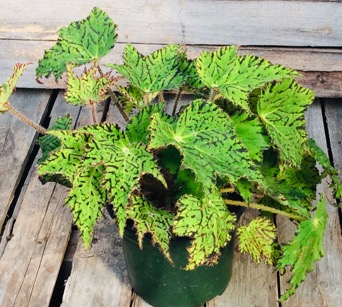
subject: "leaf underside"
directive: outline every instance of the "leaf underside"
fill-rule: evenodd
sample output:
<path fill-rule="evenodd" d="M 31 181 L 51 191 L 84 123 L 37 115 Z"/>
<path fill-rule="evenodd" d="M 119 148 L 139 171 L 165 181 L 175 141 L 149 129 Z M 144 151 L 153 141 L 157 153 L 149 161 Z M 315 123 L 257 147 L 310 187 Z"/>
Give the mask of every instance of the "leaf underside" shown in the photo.
<path fill-rule="evenodd" d="M 36 70 L 36 74 L 37 78 L 44 77 L 49 77 L 52 73 L 58 80 L 66 70 L 66 63 L 78 65 L 82 65 L 93 61 L 97 61 L 108 53 L 114 46 L 117 37 L 116 30 L 116 26 L 110 17 L 103 11 L 98 8 L 94 8 L 88 17 L 80 21 L 73 22 L 67 27 L 61 28 L 58 32 L 59 35 L 57 43 L 45 51 L 43 58 L 39 60 L 39 64 Z"/>

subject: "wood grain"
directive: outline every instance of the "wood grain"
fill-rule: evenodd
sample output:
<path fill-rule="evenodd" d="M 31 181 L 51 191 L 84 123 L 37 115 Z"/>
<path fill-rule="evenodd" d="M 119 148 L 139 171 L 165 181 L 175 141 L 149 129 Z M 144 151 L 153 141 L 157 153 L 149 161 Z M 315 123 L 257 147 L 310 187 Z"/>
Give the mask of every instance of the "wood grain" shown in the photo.
<path fill-rule="evenodd" d="M 129 283 L 123 256 L 121 241 L 116 226 L 110 220 L 102 220 L 97 226 L 95 231 L 93 244 L 90 250 L 84 250 L 82 242 L 80 241 L 76 252 L 74 256 L 72 272 L 68 280 L 64 294 L 63 299 L 62 307 L 72 307 L 77 306 L 88 307 L 116 306 L 129 307 L 131 300 L 131 287 Z"/>
<path fill-rule="evenodd" d="M 289 300 L 281 304 L 286 307 L 324 307 L 337 306 L 340 299 L 340 286 L 342 283 L 342 249 L 341 226 L 339 220 L 337 208 L 331 206 L 332 198 L 331 193 L 326 180 L 318 188 L 318 192 L 325 194 L 328 201 L 327 209 L 329 216 L 325 234 L 324 247 L 326 254 L 324 258 L 315 263 L 313 272 L 309 273 L 307 279 L 297 290 L 295 295 L 289 298 Z M 310 137 L 314 138 L 319 146 L 327 152 L 327 146 L 323 121 L 323 116 L 319 102 L 317 100 L 309 109 L 307 114 L 308 130 Z M 279 239 L 281 243 L 292 238 L 294 230 L 293 224 L 291 222 L 278 218 Z M 281 277 L 281 294 L 288 288 L 287 282 L 291 275 L 287 274 Z"/>
<path fill-rule="evenodd" d="M 72 219 L 70 212 L 64 205 L 66 188 L 50 183 L 42 186 L 36 174 L 36 165 L 31 170 L 28 179 L 28 185 L 25 191 L 25 195 L 19 195 L 22 202 L 15 205 L 20 207 L 11 237 L 0 260 L 0 280 L 0 306 L 48 306 L 51 298 L 70 235 Z M 56 101 L 51 116 L 53 122 L 57 116 L 68 112 L 76 117 L 78 110 L 64 103 L 61 94 Z M 20 149 L 20 143 L 16 148 L 12 148 L 14 152 Z M 35 91 L 35 95 L 39 97 L 39 91 Z"/>
<path fill-rule="evenodd" d="M 8 112 L 5 114 L 1 114 L 0 121 L 0 163 L 1 167 L 0 180 L 0 229 L 4 222 L 10 205 L 14 197 L 14 194 L 25 168 L 26 163 L 33 148 L 37 134 L 35 130 L 27 126 Z M 14 93 L 10 101 L 16 108 L 36 122 L 40 122 L 44 115 L 51 91 L 44 91 L 38 92 L 30 90 L 22 90 Z"/>
<path fill-rule="evenodd" d="M 251 257 L 246 254 L 242 254 L 237 251 L 237 246 L 235 248 L 232 277 L 225 292 L 222 295 L 215 298 L 206 304 L 207 307 L 224 307 L 247 306 L 254 306 L 273 307 L 277 306 L 277 276 L 273 269 L 262 262 L 258 265 L 252 262 Z M 239 223 L 247 224 L 252 218 L 256 217 L 256 210 L 246 210 Z"/>
<path fill-rule="evenodd" d="M 303 76 L 299 80 L 302 85 L 314 90 L 318 97 L 340 97 L 342 90 L 342 51 L 337 49 L 279 48 L 263 47 L 245 47 L 241 46 L 239 49 L 239 54 L 251 54 L 262 57 L 274 63 L 280 64 L 300 71 Z M 54 78 L 42 79 L 43 84 L 37 83 L 35 73 L 38 61 L 43 55 L 44 50 L 51 47 L 54 42 L 36 41 L 24 41 L 0 40 L 0 63 L 2 68 L 0 72 L 0 81 L 5 80 L 11 73 L 15 63 L 32 63 L 19 80 L 18 87 L 29 88 L 65 88 L 65 76 L 56 82 Z M 112 52 L 103 59 L 103 64 L 110 63 L 120 63 L 125 44 L 118 43 Z M 189 58 L 196 58 L 203 50 L 213 50 L 219 46 L 196 46 L 192 45 L 187 47 L 187 51 Z M 162 47 L 162 45 L 144 44 L 135 45 L 141 53 L 147 54 Z"/>
<path fill-rule="evenodd" d="M 24 40 L 55 40 L 57 30 L 75 20 L 79 20 L 87 16 L 94 6 L 98 6 L 107 12 L 115 21 L 119 25 L 120 31 L 119 41 L 154 44 L 167 43 L 205 44 L 209 45 L 226 44 L 253 45 L 304 46 L 311 46 L 338 47 L 342 45 L 342 39 L 340 32 L 342 25 L 342 6 L 335 2 L 307 1 L 230 1 L 166 0 L 162 1 L 154 0 L 146 0 L 142 1 L 130 0 L 123 1 L 115 0 L 110 1 L 100 0 L 89 1 L 81 0 L 74 2 L 64 0 L 47 3 L 43 0 L 31 0 L 29 7 L 25 0 L 5 1 L 0 12 L 0 38 Z"/>

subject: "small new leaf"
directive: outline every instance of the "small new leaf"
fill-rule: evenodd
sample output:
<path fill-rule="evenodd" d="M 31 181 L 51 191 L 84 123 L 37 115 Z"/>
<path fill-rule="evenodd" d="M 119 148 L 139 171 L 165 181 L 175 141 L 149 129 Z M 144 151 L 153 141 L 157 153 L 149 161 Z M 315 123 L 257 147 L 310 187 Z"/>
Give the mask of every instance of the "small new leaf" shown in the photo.
<path fill-rule="evenodd" d="M 274 264 L 276 251 L 275 250 L 275 241 L 277 234 L 276 228 L 272 222 L 267 218 L 262 217 L 258 217 L 252 220 L 247 226 L 242 226 L 237 229 L 237 234 L 239 245 L 239 251 L 242 253 L 249 253 L 254 261 L 258 264 L 260 263 L 262 257 L 264 258 L 266 263 L 270 266 Z"/>
<path fill-rule="evenodd" d="M 163 254 L 167 260 L 171 263 L 173 263 L 170 253 L 169 249 L 169 245 L 171 237 L 170 227 L 172 226 L 173 215 L 168 211 L 156 208 L 150 203 L 146 199 L 139 196 L 131 196 L 131 204 L 127 207 L 126 212 L 128 218 L 134 220 L 134 226 L 137 232 L 139 246 L 142 250 L 143 246 L 143 239 L 146 233 L 151 233 L 153 245 L 157 244 Z"/>
<path fill-rule="evenodd" d="M 299 224 L 297 232 L 293 240 L 285 246 L 283 248 L 283 255 L 278 262 L 277 267 L 281 272 L 289 265 L 292 269 L 292 277 L 290 281 L 291 287 L 287 292 L 282 295 L 280 299 L 282 301 L 286 300 L 290 296 L 294 294 L 297 287 L 305 280 L 307 273 L 313 270 L 313 263 L 325 255 L 323 247 L 323 243 L 325 227 L 328 216 L 326 209 L 325 200 L 323 195 L 317 203 L 317 208 L 312 219 L 304 221 Z"/>
<path fill-rule="evenodd" d="M 8 109 L 6 106 L 7 103 L 9 103 L 9 99 L 13 91 L 15 90 L 16 84 L 19 78 L 25 70 L 27 66 L 27 64 L 19 64 L 19 63 L 14 66 L 12 75 L 7 79 L 6 83 L 0 86 L 0 113 L 4 113 L 8 111 Z"/>
<path fill-rule="evenodd" d="M 44 77 L 49 77 L 52 73 L 57 80 L 65 72 L 67 63 L 78 65 L 82 65 L 93 61 L 97 61 L 107 54 L 114 46 L 117 37 L 116 30 L 116 26 L 111 18 L 104 12 L 98 8 L 94 8 L 88 17 L 80 21 L 73 22 L 67 27 L 61 28 L 58 32 L 59 35 L 57 43 L 49 49 L 45 51 L 44 56 L 39 62 L 36 72 L 37 78 Z"/>
<path fill-rule="evenodd" d="M 205 194 L 203 198 L 199 199 L 191 195 L 185 195 L 177 202 L 177 211 L 173 228 L 173 233 L 179 236 L 187 236 L 193 239 L 191 244 L 188 248 L 189 256 L 189 261 L 186 267 L 187 270 L 191 270 L 201 265 L 212 265 L 216 263 L 220 254 L 220 249 L 226 245 L 231 239 L 231 231 L 235 228 L 236 216 L 229 212 L 226 205 L 215 186 L 213 186 L 212 190 L 208 190 Z"/>
<path fill-rule="evenodd" d="M 89 69 L 85 68 L 84 72 L 81 77 L 76 76 L 72 70 L 73 65 L 67 65 L 67 90 L 65 94 L 65 98 L 68 103 L 71 103 L 77 106 L 86 104 L 102 102 L 109 97 L 108 89 L 115 84 L 116 80 L 108 74 L 101 76 L 96 76 L 97 69 L 94 65 Z"/>

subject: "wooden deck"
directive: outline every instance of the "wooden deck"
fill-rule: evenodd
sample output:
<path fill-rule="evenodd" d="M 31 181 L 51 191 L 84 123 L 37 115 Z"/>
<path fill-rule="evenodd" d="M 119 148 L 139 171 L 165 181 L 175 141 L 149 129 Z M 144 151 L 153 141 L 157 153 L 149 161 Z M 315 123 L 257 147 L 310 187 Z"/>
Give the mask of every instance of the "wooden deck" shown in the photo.
<path fill-rule="evenodd" d="M 35 133 L 10 115 L 0 117 L 0 163 L 1 167 L 0 186 L 0 220 L 4 227 L 0 250 L 0 306 L 71 306 L 99 306 L 140 307 L 149 306 L 131 291 L 121 250 L 121 243 L 116 230 L 116 226 L 108 220 L 103 220 L 96 229 L 94 245 L 86 252 L 78 241 L 78 234 L 72 227 L 71 215 L 64 205 L 65 188 L 51 183 L 42 186 L 37 178 L 35 162 L 39 154 L 35 141 L 37 137 Z M 339 305 L 342 282 L 342 244 L 340 219 L 337 209 L 329 207 L 330 217 L 325 239 L 326 257 L 317 263 L 305 284 L 297 290 L 297 294 L 280 306 L 317 307 Z M 235 254 L 233 277 L 225 293 L 221 296 L 207 303 L 206 307 L 233 306 L 279 306 L 277 299 L 286 288 L 287 275 L 280 276 L 264 265 L 255 266 L 246 255 Z M 342 116 L 342 101 L 337 99 L 317 99 L 307 112 L 309 134 L 330 154 L 336 167 L 342 170 L 342 132 L 341 128 Z M 41 122 L 45 126 L 57 116 L 68 112 L 78 120 L 74 123 L 79 126 L 86 124 L 89 117 L 88 111 L 65 105 L 62 91 L 53 90 L 17 89 L 11 102 L 34 120 Z M 281 241 L 292 235 L 291 225 L 280 218 L 277 222 Z M 324 183 L 319 189 L 332 201 L 329 189 Z M 110 107 L 106 119 L 112 121 L 116 113 Z M 247 212 L 243 218 L 250 218 L 252 212 Z M 101 106 L 99 113 L 107 108 Z"/>
<path fill-rule="evenodd" d="M 339 0 L 201 0 L 97 0 L 59 1 L 31 0 L 29 6 L 26 0 L 2 0 L 0 12 L 0 85 L 8 78 L 15 63 L 32 63 L 18 83 L 18 88 L 11 101 L 19 110 L 46 127 L 59 115 L 70 113 L 75 120 L 75 126 L 82 126 L 88 123 L 89 115 L 87 110 L 66 105 L 63 98 L 64 79 L 57 83 L 51 78 L 44 80 L 44 84 L 35 83 L 35 69 L 45 50 L 56 42 L 58 28 L 87 16 L 95 5 L 106 11 L 118 25 L 118 40 L 113 53 L 105 57 L 104 62 L 119 62 L 125 43 L 133 42 L 142 53 L 150 52 L 167 43 L 187 44 L 189 56 L 197 56 L 202 49 L 213 49 L 220 45 L 236 44 L 241 46 L 238 52 L 254 54 L 301 71 L 300 83 L 314 90 L 318 97 L 307 113 L 309 133 L 328 154 L 335 166 L 342 172 L 342 5 Z M 35 142 L 37 138 L 35 132 L 8 114 L 0 117 L 0 226 L 1 232 L 0 255 L 0 307 L 46 306 L 91 307 L 148 307 L 130 288 L 116 227 L 110 220 L 104 220 L 96 227 L 94 245 L 86 252 L 78 241 L 78 233 L 72 226 L 71 214 L 64 205 L 66 189 L 52 183 L 42 186 L 36 175 L 36 161 L 40 154 Z M 235 254 L 232 280 L 224 294 L 207 303 L 205 307 L 267 307 L 333 307 L 341 305 L 342 273 L 342 248 L 341 227 L 342 215 L 336 207 L 329 206 L 330 216 L 325 238 L 326 257 L 316 263 L 314 271 L 288 302 L 280 304 L 277 300 L 286 288 L 289 275 L 281 276 L 262 264 L 255 266 L 246 255 Z M 293 230 L 290 223 L 278 218 L 277 223 L 281 241 L 292 236 Z M 115 111 L 108 103 L 99 107 L 98 114 L 110 121 L 116 120 Z M 319 189 L 334 203 L 327 185 L 323 183 Z M 254 212 L 245 212 L 243 219 L 251 218 Z"/>

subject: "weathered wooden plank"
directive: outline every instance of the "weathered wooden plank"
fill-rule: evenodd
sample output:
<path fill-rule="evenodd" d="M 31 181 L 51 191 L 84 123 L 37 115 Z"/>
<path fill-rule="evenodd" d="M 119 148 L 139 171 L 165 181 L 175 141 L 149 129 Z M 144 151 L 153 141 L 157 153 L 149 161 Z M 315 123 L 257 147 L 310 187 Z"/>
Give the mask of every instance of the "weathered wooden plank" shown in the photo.
<path fill-rule="evenodd" d="M 277 306 L 277 276 L 272 268 L 263 263 L 256 265 L 247 254 L 243 255 L 235 250 L 234 255 L 232 277 L 225 292 L 220 296 L 212 300 L 205 305 L 208 307 L 224 307 L 247 306 L 265 306 L 273 307 Z M 246 211 L 241 218 L 240 224 L 242 221 L 244 224 L 256 216 L 256 212 L 252 210 L 246 210 Z"/>
<path fill-rule="evenodd" d="M 129 283 L 123 256 L 121 241 L 116 226 L 110 220 L 103 220 L 97 226 L 95 231 L 93 244 L 90 250 L 84 250 L 82 242 L 80 242 L 73 260 L 73 268 L 65 289 L 62 306 L 65 307 L 82 306 L 86 307 L 119 306 L 127 307 L 130 306 L 132 289 Z"/>
<path fill-rule="evenodd" d="M 93 6 L 97 6 L 107 11 L 120 27 L 121 31 L 119 40 L 143 43 L 166 43 L 171 42 L 191 44 L 232 44 L 255 45 L 310 46 L 342 46 L 342 39 L 340 32 L 342 25 L 342 6 L 335 2 L 307 1 L 229 1 L 167 0 L 163 1 L 151 0 L 140 1 L 132 0 L 127 0 L 123 2 L 119 0 L 108 1 L 102 0 L 90 1 L 82 0 L 75 2 L 64 0 L 48 3 L 43 0 L 31 0 L 29 7 L 25 0 L 5 1 L 0 12 L 0 38 L 11 39 L 50 40 L 56 39 L 56 29 L 73 21 L 86 17 Z"/>
<path fill-rule="evenodd" d="M 5 273 L 0 275 L 0 306 L 49 306 L 50 300 L 67 245 L 71 230 L 72 221 L 70 212 L 64 205 L 66 188 L 50 183 L 42 186 L 37 177 L 33 166 L 28 179 L 28 186 L 22 200 L 11 238 L 0 261 L 0 271 Z M 51 116 L 53 121 L 58 116 L 67 112 L 77 116 L 78 110 L 64 103 L 61 94 L 56 101 Z"/>
<path fill-rule="evenodd" d="M 326 119 L 329 132 L 329 138 L 334 165 L 338 169 L 340 170 L 340 178 L 342 181 L 342 110 L 341 106 L 342 100 L 341 98 L 339 99 L 324 99 L 325 113 Z"/>
<path fill-rule="evenodd" d="M 82 306 L 86 307 L 117 306 L 130 306 L 132 290 L 128 280 L 128 276 L 126 271 L 121 242 L 116 226 L 112 221 L 106 220 L 102 220 L 96 227 L 92 246 L 90 250 L 84 250 L 82 239 L 80 240 L 73 258 L 73 264 L 72 271 L 65 288 L 62 305 L 64 307 Z M 116 112 L 108 112 L 107 122 L 115 122 L 119 124 L 124 124 Z M 82 110 L 78 123 L 81 126 L 89 122 L 89 110 Z M 102 107 L 100 104 L 97 110 L 99 117 L 102 112 Z"/>
<path fill-rule="evenodd" d="M 287 301 L 281 304 L 285 307 L 305 307 L 338 306 L 340 302 L 340 287 L 342 283 L 342 246 L 341 229 L 337 209 L 328 204 L 327 209 L 329 214 L 329 218 L 325 235 L 324 248 L 327 255 L 315 264 L 313 272 L 309 273 L 307 280 L 297 289 L 296 294 Z M 323 121 L 323 117 L 318 100 L 309 109 L 307 116 L 309 136 L 314 138 L 321 148 L 327 151 L 327 146 L 325 136 Z M 291 224 L 283 219 L 279 218 L 277 223 L 279 231 L 279 236 L 280 242 L 286 241 L 292 237 L 294 229 Z M 319 193 L 324 193 L 329 201 L 332 201 L 331 192 L 328 188 L 325 180 L 319 188 Z M 281 277 L 281 294 L 288 288 L 287 282 L 290 275 L 285 275 Z M 342 120 L 340 116 L 337 122 Z"/>
<path fill-rule="evenodd" d="M 342 51 L 335 49 L 312 49 L 302 48 L 298 49 L 288 48 L 277 48 L 245 47 L 241 46 L 239 50 L 239 54 L 253 54 L 264 58 L 274 63 L 278 63 L 301 71 L 303 76 L 300 80 L 301 84 L 315 90 L 317 97 L 340 97 L 342 89 Z M 24 41 L 0 40 L 0 64 L 2 68 L 0 72 L 0 79 L 4 80 L 11 74 L 14 64 L 18 62 L 23 63 L 32 63 L 18 82 L 18 87 L 31 88 L 65 88 L 65 77 L 56 83 L 54 78 L 43 79 L 44 84 L 40 84 L 35 81 L 35 71 L 38 61 L 43 55 L 44 50 L 51 47 L 54 42 L 38 41 Z M 103 63 L 119 63 L 125 45 L 119 42 L 115 47 L 114 51 L 103 59 Z M 196 46 L 192 45 L 187 47 L 187 51 L 190 58 L 198 56 L 203 50 L 212 50 L 218 46 Z M 136 46 L 140 52 L 146 54 L 155 50 L 161 47 L 161 45 L 140 44 Z"/>
<path fill-rule="evenodd" d="M 9 113 L 0 116 L 0 163 L 1 167 L 0 184 L 0 229 L 6 217 L 10 205 L 13 199 L 15 191 L 18 185 L 24 170 L 28 158 L 34 146 L 34 143 L 37 136 L 36 131 L 26 125 Z M 11 97 L 11 102 L 16 108 L 36 122 L 40 122 L 46 110 L 47 103 L 50 97 L 51 91 L 45 91 L 19 90 Z M 1 83 L 6 80 L 1 79 Z"/>

